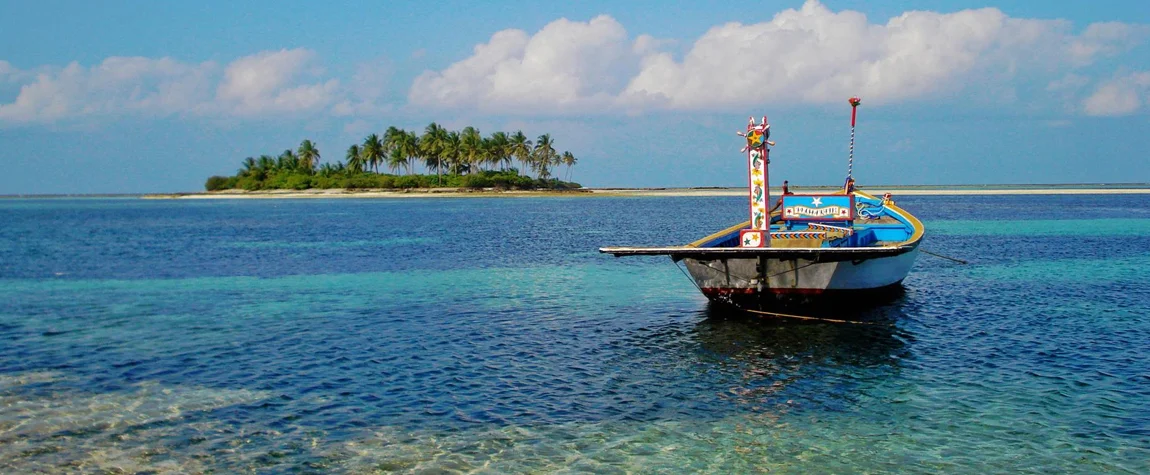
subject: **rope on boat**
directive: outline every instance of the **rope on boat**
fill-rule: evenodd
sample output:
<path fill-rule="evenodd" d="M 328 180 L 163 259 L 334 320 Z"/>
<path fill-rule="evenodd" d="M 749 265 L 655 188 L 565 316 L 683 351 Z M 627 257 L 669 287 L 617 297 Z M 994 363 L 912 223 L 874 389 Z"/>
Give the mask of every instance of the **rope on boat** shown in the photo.
<path fill-rule="evenodd" d="M 862 325 L 878 325 L 874 322 L 856 321 L 805 316 L 761 311 L 741 308 L 739 309 L 749 313 L 761 315 L 802 320 L 817 321 L 835 323 L 855 324 Z"/>
<path fill-rule="evenodd" d="M 936 257 L 956 262 L 962 264 L 969 264 L 969 262 L 964 260 L 944 255 L 931 252 L 924 249 L 920 249 L 920 251 L 926 254 Z"/>
<path fill-rule="evenodd" d="M 687 279 L 702 293 L 702 288 L 698 284 L 693 277 L 692 277 L 680 266 L 678 260 L 675 263 L 676 266 Z"/>

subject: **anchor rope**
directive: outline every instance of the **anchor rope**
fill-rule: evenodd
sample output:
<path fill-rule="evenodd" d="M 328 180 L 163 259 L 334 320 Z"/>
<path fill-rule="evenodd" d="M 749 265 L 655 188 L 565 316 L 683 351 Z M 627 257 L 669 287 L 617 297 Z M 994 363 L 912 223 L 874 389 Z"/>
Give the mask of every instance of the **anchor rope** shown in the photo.
<path fill-rule="evenodd" d="M 762 311 L 740 308 L 742 310 L 749 313 L 784 318 L 825 322 L 836 323 L 854 324 L 861 325 L 879 325 L 875 322 L 856 321 L 826 318 L 805 316 Z"/>
<path fill-rule="evenodd" d="M 969 262 L 964 260 L 944 255 L 931 252 L 924 249 L 919 249 L 924 253 L 936 257 L 953 261 L 962 264 L 969 264 Z"/>

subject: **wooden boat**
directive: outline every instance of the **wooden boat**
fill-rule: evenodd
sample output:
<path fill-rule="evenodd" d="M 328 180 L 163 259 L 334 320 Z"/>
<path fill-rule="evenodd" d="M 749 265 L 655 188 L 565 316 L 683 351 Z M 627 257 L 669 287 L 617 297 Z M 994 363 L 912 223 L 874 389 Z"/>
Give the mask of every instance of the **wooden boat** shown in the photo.
<path fill-rule="evenodd" d="M 769 162 L 769 126 L 764 116 L 759 125 L 751 119 L 745 134 L 749 174 L 749 220 L 685 245 L 658 247 L 602 247 L 600 252 L 621 256 L 646 255 L 668 255 L 677 263 L 682 261 L 698 288 L 711 300 L 746 307 L 761 307 L 779 303 L 808 304 L 873 297 L 880 298 L 898 290 L 914 263 L 924 232 L 923 224 L 910 213 L 897 206 L 889 194 L 879 197 L 855 189 L 852 173 L 855 110 L 859 104 L 858 98 L 852 98 L 851 152 L 844 187 L 836 192 L 823 194 L 794 194 L 785 186 L 775 207 L 768 212 L 767 166 Z"/>

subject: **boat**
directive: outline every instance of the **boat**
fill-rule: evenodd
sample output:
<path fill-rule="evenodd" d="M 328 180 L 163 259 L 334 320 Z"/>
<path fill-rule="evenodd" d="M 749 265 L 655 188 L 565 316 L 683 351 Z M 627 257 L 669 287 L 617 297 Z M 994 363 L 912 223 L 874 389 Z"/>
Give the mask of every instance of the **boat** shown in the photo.
<path fill-rule="evenodd" d="M 601 247 L 600 252 L 617 256 L 666 255 L 676 263 L 682 262 L 697 287 L 710 300 L 746 308 L 765 308 L 779 306 L 883 300 L 899 293 L 903 282 L 914 264 L 925 230 L 918 218 L 897 205 L 889 193 L 877 196 L 858 189 L 853 178 L 854 129 L 859 99 L 852 96 L 851 135 L 847 177 L 842 188 L 828 193 L 802 194 L 792 192 L 785 181 L 781 195 L 769 211 L 770 195 L 768 180 L 769 151 L 771 146 L 769 125 L 764 115 L 758 124 L 752 116 L 745 131 L 738 134 L 746 138 L 745 151 L 748 165 L 748 220 L 684 245 L 653 247 Z"/>

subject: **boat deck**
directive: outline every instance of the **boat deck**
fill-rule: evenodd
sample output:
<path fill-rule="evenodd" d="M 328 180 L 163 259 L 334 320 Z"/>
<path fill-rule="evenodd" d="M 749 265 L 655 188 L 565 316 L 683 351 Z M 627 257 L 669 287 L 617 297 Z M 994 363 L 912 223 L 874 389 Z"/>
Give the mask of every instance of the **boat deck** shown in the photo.
<path fill-rule="evenodd" d="M 852 197 L 850 209 L 855 212 L 854 203 L 858 203 L 858 215 L 837 216 L 833 219 L 819 219 L 783 220 L 780 205 L 771 210 L 770 238 L 765 247 L 746 246 L 742 233 L 750 227 L 749 221 L 722 230 L 686 245 L 646 247 L 624 246 L 599 248 L 600 252 L 616 256 L 655 255 L 667 255 L 678 261 L 683 258 L 706 259 L 755 258 L 815 260 L 822 262 L 878 258 L 898 255 L 914 249 L 921 235 L 921 224 L 895 206 L 893 202 L 856 191 Z M 832 197 L 822 196 L 828 201 Z"/>

